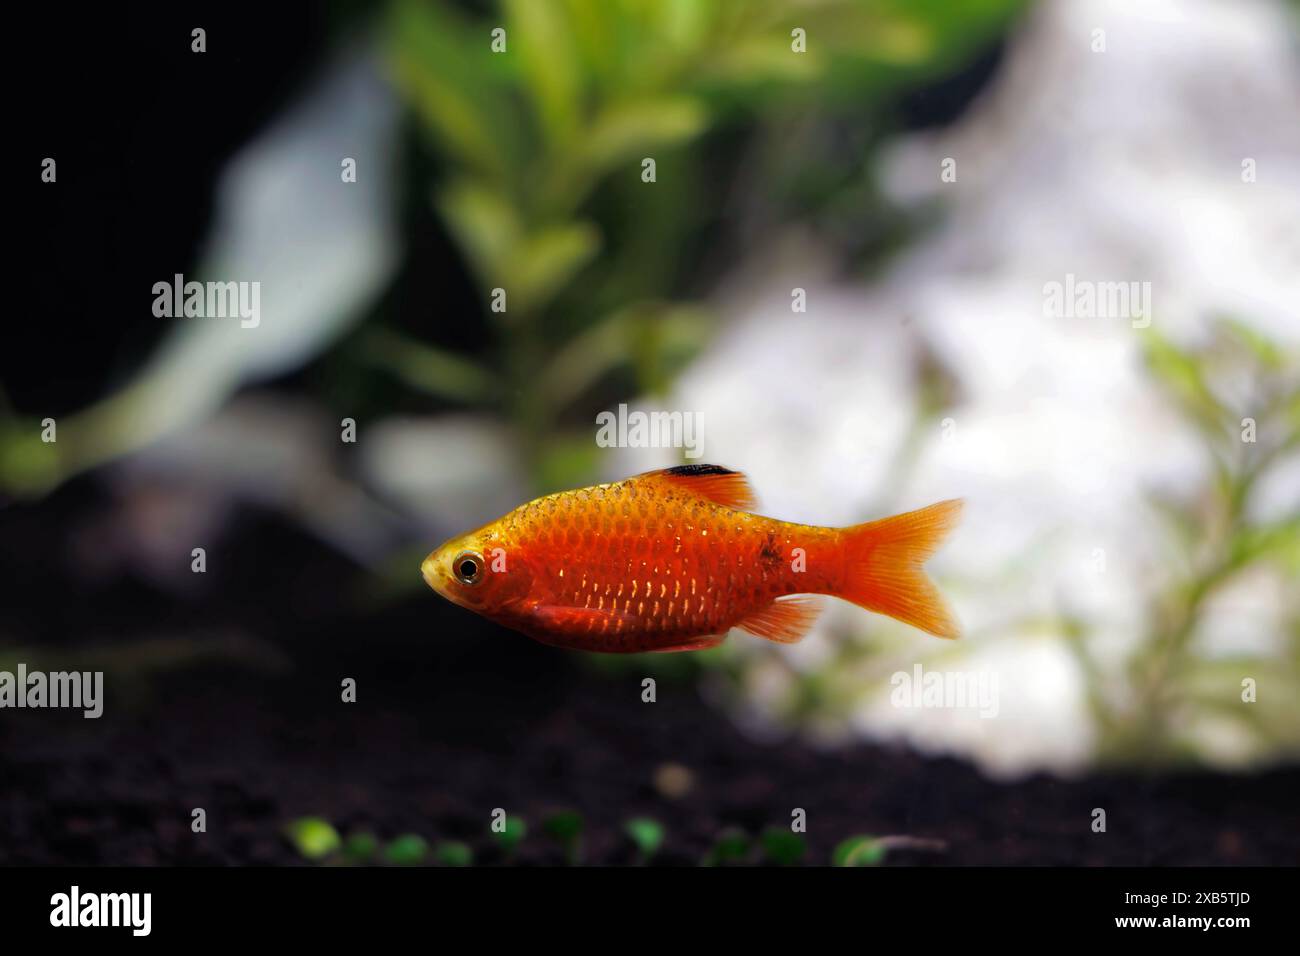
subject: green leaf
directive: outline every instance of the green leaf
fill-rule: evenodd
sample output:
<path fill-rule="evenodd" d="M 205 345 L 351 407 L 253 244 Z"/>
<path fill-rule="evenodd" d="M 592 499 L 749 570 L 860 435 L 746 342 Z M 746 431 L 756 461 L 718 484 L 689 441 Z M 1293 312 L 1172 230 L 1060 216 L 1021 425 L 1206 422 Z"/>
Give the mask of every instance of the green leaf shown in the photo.
<path fill-rule="evenodd" d="M 769 35 L 741 38 L 718 50 L 717 55 L 701 65 L 701 77 L 706 84 L 754 91 L 775 83 L 788 84 L 811 83 L 821 77 L 827 67 L 825 58 L 813 49 L 799 55 L 791 50 L 791 38 L 787 32 L 784 38 L 780 35 Z"/>
<path fill-rule="evenodd" d="M 632 344 L 639 389 L 648 394 L 664 394 L 677 373 L 702 350 L 710 333 L 712 316 L 708 311 L 691 305 L 666 305 L 649 310 L 632 328 L 633 340 Z"/>
<path fill-rule="evenodd" d="M 505 289 L 507 294 L 507 314 L 526 314 L 540 309 L 592 259 L 600 249 L 600 234 L 593 224 L 583 221 L 573 221 L 527 231 L 516 208 L 507 198 L 481 183 L 462 180 L 444 189 L 439 199 L 439 208 L 461 247 L 465 250 L 482 282 L 489 287 Z"/>
<path fill-rule="evenodd" d="M 778 865 L 796 865 L 803 859 L 807 849 L 805 839 L 800 835 L 785 827 L 773 826 L 765 830 L 761 836 L 761 843 L 764 853 L 768 860 Z"/>
<path fill-rule="evenodd" d="M 501 831 L 491 830 L 492 836 L 507 856 L 512 853 L 526 836 L 527 830 L 526 823 L 522 817 L 514 814 L 506 814 L 504 821 L 504 827 Z"/>
<path fill-rule="evenodd" d="M 1241 528 L 1233 538 L 1230 547 L 1230 564 L 1234 567 L 1241 567 L 1262 558 L 1275 556 L 1285 564 L 1293 564 L 1300 559 L 1300 515 L 1296 515 L 1267 526 Z"/>
<path fill-rule="evenodd" d="M 0 490 L 16 495 L 32 496 L 44 493 L 58 484 L 63 477 L 58 443 L 42 441 L 42 427 L 39 421 L 22 419 L 10 420 L 0 421 Z M 65 426 L 55 425 L 59 428 L 66 430 Z"/>
<path fill-rule="evenodd" d="M 876 6 L 841 5 L 825 8 L 822 16 L 813 17 L 809 28 L 813 36 L 842 56 L 865 59 L 895 67 L 914 67 L 935 60 L 941 47 L 936 24 L 928 22 L 924 16 L 917 16 L 906 10 L 894 16 Z"/>
<path fill-rule="evenodd" d="M 572 25 L 564 3 L 531 0 L 506 0 L 508 54 L 517 54 L 521 62 L 525 89 L 533 99 L 547 138 L 554 147 L 562 147 L 572 139 L 577 129 L 582 88 L 582 81 L 574 48 Z"/>
<path fill-rule="evenodd" d="M 530 235 L 514 249 L 507 277 L 503 280 L 512 301 L 510 306 L 528 312 L 540 310 L 594 258 L 601 246 L 600 232 L 590 222 L 576 221 L 551 227 Z"/>
<path fill-rule="evenodd" d="M 519 111 L 514 108 L 506 59 L 490 51 L 490 27 L 464 19 L 446 5 L 400 0 L 392 5 L 388 31 L 389 61 L 399 89 L 403 91 L 426 131 L 465 165 L 496 180 L 507 180 L 517 157 L 525 154 L 526 129 L 519 123 Z"/>
<path fill-rule="evenodd" d="M 679 55 L 694 54 L 708 41 L 710 27 L 717 14 L 716 6 L 694 0 L 661 0 L 653 6 L 661 18 L 661 32 L 666 43 Z"/>
<path fill-rule="evenodd" d="M 1201 366 L 1195 356 L 1181 350 L 1160 334 L 1148 329 L 1144 340 L 1147 363 L 1156 378 L 1199 426 L 1207 438 L 1220 439 L 1224 436 L 1226 423 L 1232 419 L 1208 386 Z"/>
<path fill-rule="evenodd" d="M 489 287 L 504 286 L 511 267 L 511 260 L 524 229 L 514 204 L 496 188 L 484 182 L 463 178 L 443 187 L 438 198 L 438 207 L 461 248 L 466 254 L 482 282 Z"/>
<path fill-rule="evenodd" d="M 729 828 L 721 833 L 714 845 L 702 861 L 703 866 L 720 866 L 743 861 L 749 854 L 753 844 L 751 838 L 742 830 L 734 828 Z"/>
<path fill-rule="evenodd" d="M 844 867 L 873 866 L 883 862 L 887 854 L 887 847 L 873 837 L 865 835 L 858 835 L 846 839 L 837 845 L 832 856 L 833 866 Z"/>
<path fill-rule="evenodd" d="M 1286 361 L 1283 350 L 1273 341 L 1255 329 L 1245 323 L 1235 319 L 1225 319 L 1224 324 L 1251 352 L 1259 363 L 1268 371 L 1278 371 L 1284 368 Z"/>
<path fill-rule="evenodd" d="M 701 104 L 692 98 L 679 96 L 616 104 L 607 107 L 591 125 L 577 155 L 577 160 L 586 175 L 602 175 L 618 165 L 634 159 L 639 162 L 650 150 L 670 147 L 698 135 L 706 125 L 707 114 Z M 639 164 L 631 171 L 639 176 Z"/>
<path fill-rule="evenodd" d="M 639 390 L 652 393 L 662 391 L 673 374 L 702 348 L 710 329 L 710 314 L 705 310 L 686 304 L 638 303 L 620 310 L 588 328 L 562 346 L 540 373 L 537 390 L 548 407 L 558 412 L 568 406 L 614 369 L 630 365 L 637 371 Z"/>
<path fill-rule="evenodd" d="M 583 819 L 577 811 L 566 811 L 554 812 L 543 821 L 542 828 L 544 833 L 561 844 L 565 848 L 566 858 L 570 865 L 577 865 L 580 859 L 583 827 Z"/>
<path fill-rule="evenodd" d="M 415 341 L 405 336 L 387 330 L 378 330 L 363 338 L 362 357 L 372 364 L 385 369 L 414 389 L 466 404 L 487 404 L 498 394 L 493 374 L 478 364 L 455 353 Z"/>
<path fill-rule="evenodd" d="M 544 819 L 542 826 L 544 833 L 552 838 L 566 843 L 578 839 L 583 831 L 583 819 L 577 811 L 565 810 L 552 813 Z"/>
<path fill-rule="evenodd" d="M 396 838 L 385 847 L 383 854 L 385 861 L 394 865 L 417 865 L 423 863 L 428 856 L 429 848 L 426 840 L 416 834 L 406 834 Z"/>
<path fill-rule="evenodd" d="M 604 91 L 616 88 L 616 75 L 618 68 L 618 52 L 614 41 L 615 21 L 620 14 L 617 5 L 605 0 L 566 0 L 570 18 L 575 59 L 581 64 L 593 87 Z"/>
<path fill-rule="evenodd" d="M 346 859 L 354 863 L 363 863 L 371 861 L 378 851 L 379 845 L 378 840 L 374 834 L 366 831 L 350 833 L 343 843 L 343 853 Z"/>
<path fill-rule="evenodd" d="M 339 835 L 331 824 L 319 817 L 304 817 L 291 822 L 284 827 L 285 836 L 300 854 L 307 859 L 317 861 L 331 854 L 340 848 L 341 842 Z"/>
<path fill-rule="evenodd" d="M 653 857 L 660 849 L 665 837 L 665 831 L 663 826 L 652 818 L 641 817 L 628 820 L 623 827 L 628 836 L 637 847 L 642 859 L 647 860 Z"/>
<path fill-rule="evenodd" d="M 434 855 L 435 862 L 440 866 L 459 867 L 467 867 L 472 865 L 473 859 L 473 851 L 467 844 L 457 841 L 442 841 L 435 846 Z"/>

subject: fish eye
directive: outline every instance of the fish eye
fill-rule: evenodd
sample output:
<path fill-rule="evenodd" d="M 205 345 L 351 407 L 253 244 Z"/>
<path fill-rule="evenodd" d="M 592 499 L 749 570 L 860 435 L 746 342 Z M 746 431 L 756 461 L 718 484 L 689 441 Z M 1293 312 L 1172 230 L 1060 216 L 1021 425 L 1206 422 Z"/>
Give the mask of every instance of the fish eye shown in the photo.
<path fill-rule="evenodd" d="M 483 558 L 475 552 L 465 551 L 456 556 L 452 563 L 452 568 L 457 579 L 460 583 L 471 586 L 476 585 L 481 582 L 483 569 Z"/>

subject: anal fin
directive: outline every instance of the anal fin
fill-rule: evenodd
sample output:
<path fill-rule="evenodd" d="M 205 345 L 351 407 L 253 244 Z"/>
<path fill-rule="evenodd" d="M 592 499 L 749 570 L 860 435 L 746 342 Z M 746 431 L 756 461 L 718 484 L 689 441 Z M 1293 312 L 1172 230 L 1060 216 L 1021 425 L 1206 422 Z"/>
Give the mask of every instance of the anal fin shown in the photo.
<path fill-rule="evenodd" d="M 776 599 L 762 609 L 747 616 L 734 626 L 757 636 L 780 643 L 795 643 L 803 637 L 814 623 L 822 608 L 821 602 L 815 597 L 803 595 Z"/>
<path fill-rule="evenodd" d="M 717 646 L 723 642 L 727 635 L 725 634 L 713 635 L 701 638 L 694 638 L 682 643 L 649 649 L 646 653 L 666 653 L 708 649 Z"/>

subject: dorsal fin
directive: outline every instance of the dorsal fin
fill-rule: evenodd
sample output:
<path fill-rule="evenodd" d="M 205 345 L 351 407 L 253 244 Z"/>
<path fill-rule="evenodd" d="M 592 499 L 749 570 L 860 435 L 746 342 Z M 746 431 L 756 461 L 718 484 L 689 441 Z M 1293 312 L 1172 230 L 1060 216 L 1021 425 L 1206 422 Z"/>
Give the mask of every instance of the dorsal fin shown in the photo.
<path fill-rule="evenodd" d="M 643 480 L 660 481 L 671 484 L 685 493 L 703 498 L 723 506 L 740 510 L 752 510 L 756 505 L 756 498 L 745 474 L 710 464 L 689 464 L 645 473 L 638 477 Z"/>

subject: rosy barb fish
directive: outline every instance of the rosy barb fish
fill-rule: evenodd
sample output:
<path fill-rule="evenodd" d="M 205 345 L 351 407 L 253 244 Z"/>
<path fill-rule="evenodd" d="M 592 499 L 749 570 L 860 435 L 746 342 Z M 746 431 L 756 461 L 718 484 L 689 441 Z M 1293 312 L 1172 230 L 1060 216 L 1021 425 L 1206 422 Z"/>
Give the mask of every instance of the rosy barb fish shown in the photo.
<path fill-rule="evenodd" d="M 486 526 L 448 541 L 425 558 L 421 570 L 428 585 L 450 601 L 549 645 L 600 652 L 684 651 L 716 646 L 733 627 L 776 642 L 796 642 L 808 631 L 821 607 L 814 595 L 836 596 L 944 638 L 958 637 L 959 627 L 921 565 L 957 522 L 961 500 L 944 501 L 919 510 L 845 528 L 800 525 L 751 513 L 755 500 L 744 474 L 702 463 L 649 472 L 621 481 L 553 494 L 529 502 Z"/>

